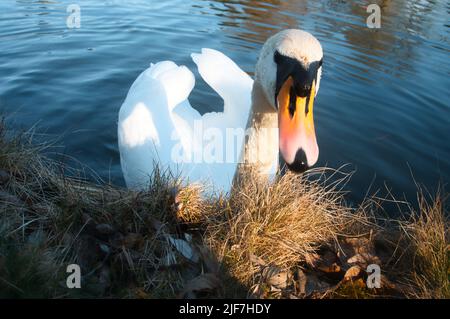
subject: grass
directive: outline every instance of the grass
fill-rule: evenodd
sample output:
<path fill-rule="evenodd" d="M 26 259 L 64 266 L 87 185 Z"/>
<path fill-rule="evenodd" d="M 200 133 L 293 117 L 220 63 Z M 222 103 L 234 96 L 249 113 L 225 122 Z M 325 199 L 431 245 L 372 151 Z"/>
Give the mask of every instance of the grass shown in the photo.
<path fill-rule="evenodd" d="M 449 223 L 445 197 L 426 198 L 419 189 L 417 210 L 407 204 L 408 215 L 400 219 L 390 219 L 381 214 L 382 201 L 371 197 L 355 209 L 347 205 L 342 186 L 351 177 L 329 169 L 315 169 L 304 176 L 288 174 L 271 183 L 256 180 L 251 172 L 237 184 L 231 194 L 206 195 L 201 185 L 183 185 L 179 178 L 155 168 L 149 188 L 144 192 L 135 192 L 107 184 L 91 184 L 78 172 L 43 156 L 48 146 L 33 143 L 31 134 L 14 135 L 7 132 L 4 125 L 0 125 L 0 298 L 215 298 L 219 297 L 286 298 L 449 298 Z M 66 267 L 73 262 L 81 266 L 82 289 L 68 289 L 66 285 Z M 377 289 L 366 288 L 367 266 L 374 263 L 382 268 L 381 287 Z"/>
<path fill-rule="evenodd" d="M 404 233 L 411 245 L 413 270 L 413 281 L 418 290 L 413 292 L 415 297 L 432 298 L 450 298 L 450 287 L 449 283 L 450 269 L 450 252 L 448 226 L 448 215 L 443 215 L 444 203 L 442 197 L 438 196 L 435 200 L 430 203 L 425 200 L 424 196 L 419 196 L 419 202 L 420 212 L 416 213 L 413 218 L 409 223 L 403 223 Z"/>

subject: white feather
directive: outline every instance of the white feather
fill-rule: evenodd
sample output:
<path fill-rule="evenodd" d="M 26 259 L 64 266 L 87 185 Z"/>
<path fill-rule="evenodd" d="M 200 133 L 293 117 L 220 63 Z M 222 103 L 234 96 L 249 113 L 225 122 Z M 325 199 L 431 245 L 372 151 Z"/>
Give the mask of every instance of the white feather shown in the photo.
<path fill-rule="evenodd" d="M 211 181 L 218 190 L 229 191 L 240 156 L 241 148 L 244 142 L 244 136 L 236 136 L 234 154 L 230 158 L 230 151 L 225 140 L 227 133 L 237 129 L 244 131 L 250 111 L 253 80 L 230 59 L 220 52 L 209 49 L 203 49 L 201 54 L 193 54 L 192 57 L 202 77 L 224 100 L 224 112 L 208 113 L 202 116 L 189 104 L 188 97 L 195 84 L 195 79 L 191 71 L 172 62 L 161 62 L 151 66 L 140 75 L 131 87 L 127 97 L 120 110 L 118 127 L 119 145 L 122 168 L 127 187 L 141 190 L 147 186 L 155 163 L 170 169 L 175 173 L 180 172 L 188 182 Z M 217 158 L 207 156 L 210 149 L 219 155 Z"/>

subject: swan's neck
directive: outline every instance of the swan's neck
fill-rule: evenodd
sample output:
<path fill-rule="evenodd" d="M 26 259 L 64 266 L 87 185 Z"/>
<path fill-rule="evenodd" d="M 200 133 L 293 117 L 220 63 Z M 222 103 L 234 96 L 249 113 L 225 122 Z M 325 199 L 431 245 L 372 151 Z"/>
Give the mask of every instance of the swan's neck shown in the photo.
<path fill-rule="evenodd" d="M 243 155 L 238 171 L 238 175 L 243 173 L 242 169 L 252 168 L 259 176 L 269 175 L 277 169 L 278 155 L 279 151 L 278 142 L 278 117 L 276 112 L 267 100 L 260 84 L 256 80 L 253 85 L 252 96 L 252 104 L 247 126 L 246 137 L 244 146 Z"/>

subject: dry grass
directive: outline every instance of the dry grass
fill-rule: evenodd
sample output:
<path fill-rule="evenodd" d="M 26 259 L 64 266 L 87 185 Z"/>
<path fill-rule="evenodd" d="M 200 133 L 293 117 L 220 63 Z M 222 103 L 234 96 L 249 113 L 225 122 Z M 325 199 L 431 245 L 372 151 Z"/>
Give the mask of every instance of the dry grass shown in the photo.
<path fill-rule="evenodd" d="M 251 174 L 237 185 L 230 195 L 219 194 L 206 197 L 199 185 L 181 187 L 182 183 L 168 172 L 154 171 L 148 191 L 137 193 L 110 185 L 91 185 L 75 171 L 70 171 L 71 178 L 67 177 L 68 168 L 41 155 L 46 146 L 32 144 L 29 133 L 19 137 L 9 136 L 4 127 L 0 124 L 0 297 L 22 298 L 27 297 L 49 298 L 80 297 L 160 298 L 189 297 L 323 298 L 328 297 L 351 298 L 394 297 L 449 298 L 448 217 L 444 199 L 427 202 L 421 198 L 418 212 L 409 207 L 413 216 L 403 220 L 389 220 L 376 218 L 380 202 L 368 201 L 356 209 L 347 206 L 341 187 L 351 177 L 332 170 L 316 170 L 302 176 L 288 174 L 273 183 L 258 181 Z M 367 274 L 364 270 L 368 263 L 379 263 L 383 270 L 383 288 L 369 291 L 364 284 Z M 67 264 L 78 263 L 83 273 L 81 290 L 69 290 L 65 285 Z"/>
<path fill-rule="evenodd" d="M 228 264 L 232 274 L 242 282 L 249 285 L 255 282 L 255 277 L 260 271 L 261 264 L 275 266 L 284 272 L 309 261 L 308 257 L 315 253 L 324 245 L 337 242 L 338 236 L 350 229 L 354 229 L 355 224 L 370 224 L 369 218 L 365 216 L 359 216 L 351 209 L 344 205 L 344 193 L 339 191 L 338 187 L 347 176 L 342 177 L 333 183 L 328 183 L 325 170 L 317 170 L 306 175 L 287 174 L 274 183 L 267 182 L 251 177 L 240 183 L 230 197 L 215 209 L 209 220 L 205 238 L 220 258 Z M 330 171 L 331 175 L 339 173 Z M 313 179 L 309 179 L 312 175 L 316 175 Z"/>
<path fill-rule="evenodd" d="M 427 201 L 423 192 L 420 192 L 418 197 L 419 207 L 419 211 L 414 213 L 410 221 L 402 223 L 402 228 L 410 244 L 410 248 L 413 268 L 412 275 L 412 281 L 416 288 L 410 296 L 418 298 L 450 298 L 450 288 L 449 281 L 450 271 L 449 220 L 444 207 L 445 200 L 439 195 L 434 199 Z"/>

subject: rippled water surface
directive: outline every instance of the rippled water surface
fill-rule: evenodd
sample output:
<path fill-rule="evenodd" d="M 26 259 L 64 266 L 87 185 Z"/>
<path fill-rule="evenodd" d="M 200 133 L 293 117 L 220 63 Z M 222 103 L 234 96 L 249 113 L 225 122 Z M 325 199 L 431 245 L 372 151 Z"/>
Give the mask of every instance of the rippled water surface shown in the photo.
<path fill-rule="evenodd" d="M 414 195 L 415 189 L 411 172 L 416 180 L 433 190 L 439 182 L 449 183 L 450 175 L 449 31 L 450 1 L 412 0 L 378 1 L 382 9 L 382 27 L 378 30 L 369 30 L 365 23 L 367 15 L 365 8 L 371 1 L 293 1 L 262 1 L 242 0 L 228 1 L 78 0 L 72 1 L 0 0 L 0 113 L 7 114 L 14 129 L 27 129 L 33 126 L 47 138 L 60 137 L 61 151 L 94 169 L 102 178 L 123 185 L 117 148 L 116 129 L 118 111 L 134 78 L 152 62 L 171 60 L 195 70 L 189 56 L 203 47 L 218 49 L 227 54 L 252 76 L 259 50 L 266 39 L 276 31 L 287 28 L 300 28 L 310 31 L 321 41 L 325 52 L 323 79 L 315 108 L 316 129 L 320 148 L 320 165 L 338 167 L 349 162 L 356 171 L 349 185 L 355 200 L 360 200 L 373 180 L 375 189 L 386 183 L 398 194 Z M 203 111 L 212 110 L 211 105 L 220 105 L 218 99 L 197 75 L 197 85 L 190 102 Z M 81 8 L 81 29 L 68 29 L 66 25 L 68 3 L 77 3 Z"/>

